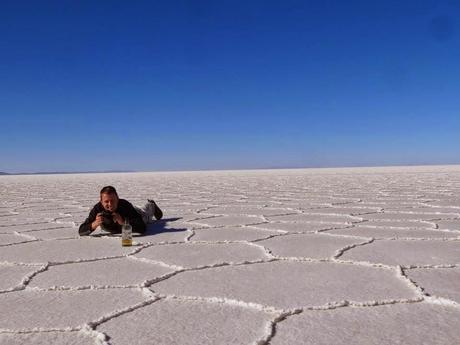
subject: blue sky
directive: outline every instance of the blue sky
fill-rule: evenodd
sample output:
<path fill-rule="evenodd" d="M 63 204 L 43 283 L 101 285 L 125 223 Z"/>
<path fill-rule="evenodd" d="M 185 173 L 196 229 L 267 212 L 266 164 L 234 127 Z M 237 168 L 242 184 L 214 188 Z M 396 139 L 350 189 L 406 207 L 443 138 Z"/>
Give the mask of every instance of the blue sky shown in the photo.
<path fill-rule="evenodd" d="M 0 9 L 1 52 L 0 57 L 0 172 L 132 170 L 174 170 L 441 164 L 460 164 L 460 3 L 456 1 L 236 1 L 2 1 Z"/>

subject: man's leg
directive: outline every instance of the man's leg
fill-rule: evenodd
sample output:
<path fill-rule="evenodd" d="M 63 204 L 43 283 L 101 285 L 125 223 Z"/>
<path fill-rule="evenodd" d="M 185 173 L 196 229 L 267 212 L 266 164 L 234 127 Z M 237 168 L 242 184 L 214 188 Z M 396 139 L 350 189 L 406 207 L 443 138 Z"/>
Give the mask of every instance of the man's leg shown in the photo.
<path fill-rule="evenodd" d="M 156 220 L 160 220 L 163 216 L 163 212 L 162 211 L 155 202 L 154 200 L 150 199 L 148 199 L 148 202 L 150 205 L 149 209 L 150 208 L 152 213 Z"/>
<path fill-rule="evenodd" d="M 150 221 L 149 217 L 145 210 L 145 206 L 143 207 L 142 208 L 135 205 L 133 205 L 136 211 L 141 215 L 142 219 L 145 224 L 148 224 Z"/>
<path fill-rule="evenodd" d="M 142 217 L 143 220 L 145 224 L 151 223 L 152 222 L 154 217 L 158 220 L 162 218 L 163 214 L 161 210 L 156 204 L 153 200 L 149 199 L 147 203 L 142 207 L 133 206 L 135 207 L 135 208 Z"/>

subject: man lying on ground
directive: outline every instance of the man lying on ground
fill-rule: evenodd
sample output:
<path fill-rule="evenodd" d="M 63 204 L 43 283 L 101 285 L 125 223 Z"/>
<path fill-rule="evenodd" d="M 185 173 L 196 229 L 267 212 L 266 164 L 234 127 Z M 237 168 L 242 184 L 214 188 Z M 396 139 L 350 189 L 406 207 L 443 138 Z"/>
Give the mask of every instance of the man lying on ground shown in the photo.
<path fill-rule="evenodd" d="M 134 232 L 143 233 L 146 231 L 146 224 L 150 223 L 154 217 L 158 220 L 162 218 L 163 214 L 161 210 L 154 201 L 149 199 L 147 203 L 143 208 L 135 207 L 131 203 L 124 199 L 119 199 L 118 195 L 114 187 L 110 186 L 105 186 L 100 192 L 100 201 L 91 210 L 87 219 L 79 226 L 79 235 L 82 236 L 88 235 L 100 226 L 104 230 L 114 234 L 121 233 L 121 227 L 127 218 Z"/>

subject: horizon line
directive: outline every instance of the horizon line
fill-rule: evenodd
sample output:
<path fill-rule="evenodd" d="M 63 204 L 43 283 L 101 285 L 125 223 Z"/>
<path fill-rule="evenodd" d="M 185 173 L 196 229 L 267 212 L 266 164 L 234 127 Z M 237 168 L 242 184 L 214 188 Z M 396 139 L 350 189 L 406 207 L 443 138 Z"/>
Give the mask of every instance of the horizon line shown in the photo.
<path fill-rule="evenodd" d="M 116 173 L 129 173 L 170 172 L 184 172 L 219 171 L 240 171 L 263 170 L 292 170 L 315 169 L 332 169 L 355 168 L 380 168 L 403 167 L 423 167 L 446 166 L 460 166 L 460 163 L 447 163 L 443 164 L 435 163 L 426 163 L 422 164 L 400 164 L 378 165 L 366 165 L 320 166 L 309 166 L 265 167 L 243 168 L 231 168 L 217 169 L 213 168 L 205 169 L 207 168 L 199 169 L 184 169 L 180 170 L 174 169 L 146 170 L 100 170 L 76 171 L 48 171 L 26 172 L 8 172 L 0 171 L 0 176 L 34 175 L 84 174 L 93 174 Z"/>

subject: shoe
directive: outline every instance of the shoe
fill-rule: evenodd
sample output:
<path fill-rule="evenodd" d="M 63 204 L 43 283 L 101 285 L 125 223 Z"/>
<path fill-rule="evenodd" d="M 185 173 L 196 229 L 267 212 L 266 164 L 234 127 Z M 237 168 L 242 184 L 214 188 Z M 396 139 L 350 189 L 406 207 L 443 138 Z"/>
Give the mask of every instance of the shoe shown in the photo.
<path fill-rule="evenodd" d="M 156 219 L 159 220 L 163 217 L 163 213 L 159 207 L 157 205 L 154 200 L 150 199 L 148 199 L 148 202 L 152 204 L 153 204 L 153 214 Z"/>

